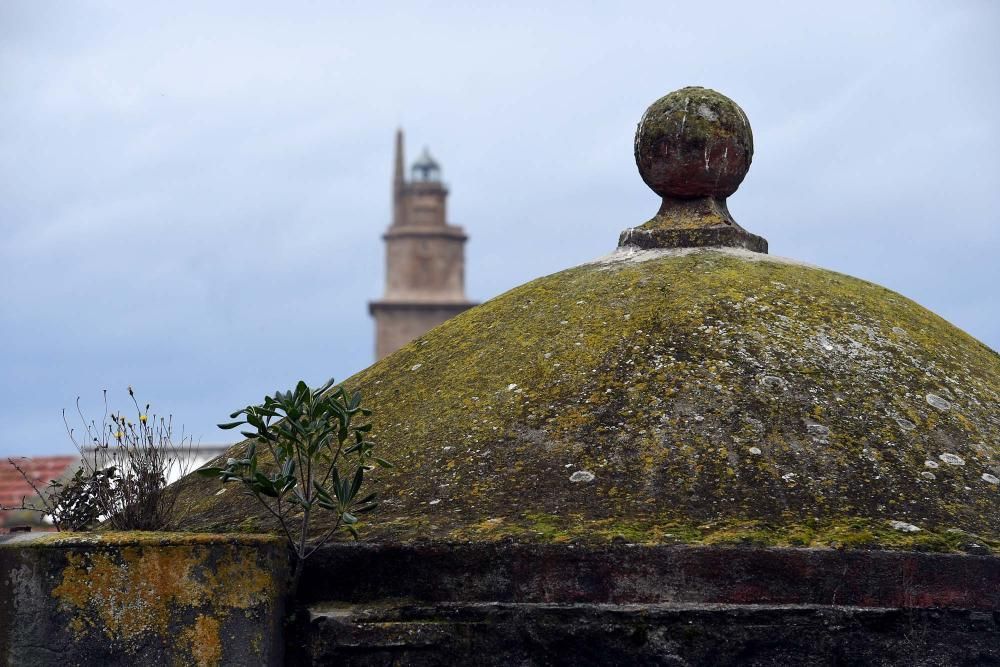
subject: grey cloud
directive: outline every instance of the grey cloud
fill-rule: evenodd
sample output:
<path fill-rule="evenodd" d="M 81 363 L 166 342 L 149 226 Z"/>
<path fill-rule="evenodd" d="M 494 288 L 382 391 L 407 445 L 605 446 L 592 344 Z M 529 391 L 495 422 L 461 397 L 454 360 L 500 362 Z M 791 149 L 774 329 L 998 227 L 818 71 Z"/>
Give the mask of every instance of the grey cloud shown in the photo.
<path fill-rule="evenodd" d="M 469 230 L 469 295 L 482 300 L 527 280 L 605 253 L 621 229 L 649 218 L 657 203 L 637 176 L 630 152 L 633 128 L 645 105 L 667 91 L 690 84 L 714 87 L 741 103 L 753 123 L 757 148 L 753 168 L 730 206 L 740 223 L 771 240 L 772 251 L 873 280 L 924 304 L 996 349 L 1000 344 L 997 284 L 1000 81 L 996 78 L 998 9 L 994 3 L 733 3 L 715 6 L 616 3 L 583 11 L 578 3 L 516 3 L 490 9 L 463 4 L 192 3 L 148 4 L 7 2 L 0 5 L 0 242 L 2 373 L 0 454 L 66 451 L 59 411 L 80 395 L 93 407 L 105 386 L 123 400 L 128 383 L 207 443 L 224 437 L 213 425 L 234 409 L 299 379 L 343 378 L 371 362 L 372 332 L 364 302 L 381 291 L 382 261 L 379 237 L 388 220 L 391 139 L 397 124 L 406 127 L 411 156 L 426 143 L 442 163 L 452 189 L 451 218 Z"/>

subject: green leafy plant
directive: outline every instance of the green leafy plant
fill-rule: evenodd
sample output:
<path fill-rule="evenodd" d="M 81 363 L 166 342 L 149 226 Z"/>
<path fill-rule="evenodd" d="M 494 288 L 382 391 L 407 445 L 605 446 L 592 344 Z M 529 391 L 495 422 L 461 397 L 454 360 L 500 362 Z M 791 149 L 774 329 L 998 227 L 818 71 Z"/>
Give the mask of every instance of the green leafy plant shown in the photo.
<path fill-rule="evenodd" d="M 265 397 L 262 404 L 248 406 L 232 414 L 231 418 L 240 420 L 218 425 L 223 429 L 233 429 L 245 424 L 254 429 L 240 431 L 250 442 L 242 458 L 229 458 L 224 467 L 208 467 L 198 471 L 201 475 L 220 478 L 223 483 L 238 482 L 278 521 L 296 557 L 292 587 L 296 588 L 305 559 L 326 543 L 338 530 L 347 530 L 357 539 L 358 515 L 374 510 L 377 505 L 375 493 L 360 494 L 366 473 L 376 466 L 391 467 L 390 463 L 373 455 L 374 445 L 367 437 L 372 427 L 366 420 L 372 412 L 362 407 L 360 391 L 350 394 L 331 380 L 314 390 L 301 380 L 293 390 Z M 311 541 L 311 523 L 320 511 L 332 513 L 333 523 Z M 263 460 L 261 448 L 270 456 Z"/>

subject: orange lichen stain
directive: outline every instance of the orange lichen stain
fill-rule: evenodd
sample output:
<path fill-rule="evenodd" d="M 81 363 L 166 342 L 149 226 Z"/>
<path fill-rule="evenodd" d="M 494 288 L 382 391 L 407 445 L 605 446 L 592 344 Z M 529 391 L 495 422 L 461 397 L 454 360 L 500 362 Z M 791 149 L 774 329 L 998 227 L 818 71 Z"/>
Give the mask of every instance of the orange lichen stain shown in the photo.
<path fill-rule="evenodd" d="M 63 570 L 61 583 L 51 593 L 77 613 L 73 620 L 82 620 L 84 624 L 101 628 L 110 639 L 128 642 L 150 632 L 165 635 L 168 629 L 172 607 L 196 605 L 205 593 L 191 577 L 192 562 L 197 559 L 193 547 L 146 549 L 131 547 L 120 550 L 120 559 L 113 552 L 99 551 L 88 555 L 71 553 L 67 555 L 68 566 Z"/>
<path fill-rule="evenodd" d="M 83 639 L 89 630 L 96 630 L 130 650 L 142 639 L 152 635 L 172 642 L 171 630 L 184 625 L 188 610 L 204 611 L 194 629 L 187 630 L 200 636 L 218 633 L 219 621 L 225 619 L 232 610 L 271 605 L 280 593 L 277 581 L 259 564 L 256 551 L 244 551 L 242 547 L 210 548 L 197 544 L 193 546 L 137 546 L 69 553 L 60 583 L 51 593 L 60 603 L 60 608 L 73 614 L 68 624 L 78 640 Z M 215 654 L 206 648 L 203 657 L 209 658 Z"/>
<path fill-rule="evenodd" d="M 83 634 L 86 630 L 87 625 L 83 618 L 79 617 L 75 617 L 70 621 L 69 626 L 73 633 L 77 636 Z"/>
<path fill-rule="evenodd" d="M 253 553 L 237 553 L 234 558 L 224 560 L 216 564 L 215 568 L 205 572 L 206 586 L 211 593 L 211 597 L 215 604 L 226 608 L 245 609 L 267 602 L 279 594 L 275 580 L 259 567 Z"/>
<path fill-rule="evenodd" d="M 218 620 L 210 616 L 199 614 L 196 619 L 193 626 L 186 629 L 182 634 L 182 639 L 189 644 L 193 663 L 198 667 L 216 667 L 221 664 L 222 652 L 220 633 L 220 624 Z"/>

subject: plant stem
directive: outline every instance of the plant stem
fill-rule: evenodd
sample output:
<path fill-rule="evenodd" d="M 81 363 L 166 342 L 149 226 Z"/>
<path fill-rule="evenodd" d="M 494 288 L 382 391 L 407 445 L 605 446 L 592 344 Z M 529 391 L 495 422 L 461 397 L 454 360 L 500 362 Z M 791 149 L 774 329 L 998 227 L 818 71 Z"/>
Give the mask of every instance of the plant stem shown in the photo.
<path fill-rule="evenodd" d="M 290 584 L 289 591 L 290 599 L 296 599 L 299 585 L 304 568 L 305 559 L 297 554 L 295 557 L 295 563 Z"/>

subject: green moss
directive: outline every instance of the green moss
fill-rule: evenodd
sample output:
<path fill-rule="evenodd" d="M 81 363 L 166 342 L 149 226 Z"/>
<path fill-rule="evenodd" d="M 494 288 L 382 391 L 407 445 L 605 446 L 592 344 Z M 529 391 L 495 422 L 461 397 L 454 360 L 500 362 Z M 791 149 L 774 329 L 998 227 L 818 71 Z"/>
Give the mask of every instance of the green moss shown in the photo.
<path fill-rule="evenodd" d="M 236 527 L 236 531 L 242 533 L 249 533 L 247 534 L 258 533 L 261 529 L 260 522 L 257 517 L 252 516 L 247 518 Z"/>
<path fill-rule="evenodd" d="M 536 280 L 456 317 L 347 381 L 375 412 L 374 440 L 397 468 L 373 473 L 372 485 L 385 501 L 362 532 L 367 540 L 519 539 L 713 543 L 733 540 L 775 544 L 949 549 L 948 529 L 961 529 L 989 541 L 1000 535 L 1000 493 L 982 474 L 1000 475 L 1000 430 L 995 411 L 1000 399 L 1000 356 L 919 305 L 888 290 L 848 276 L 750 253 L 706 250 L 648 254 L 655 259 L 590 264 Z M 199 529 L 238 525 L 253 516 L 263 531 L 275 526 L 244 494 L 217 495 L 218 482 L 189 476 L 180 501 L 195 509 L 181 527 Z M 890 519 L 916 524 L 922 532 L 904 534 L 887 527 Z M 951 401 L 946 411 L 927 403 L 930 392 Z M 944 452 L 960 456 L 966 465 L 952 467 L 939 459 Z M 578 469 L 595 473 L 592 482 L 569 481 Z"/>
<path fill-rule="evenodd" d="M 0 542 L 0 548 L 16 549 L 31 548 L 69 547 L 74 548 L 82 546 L 109 547 L 199 546 L 210 545 L 254 545 L 275 544 L 282 541 L 273 534 L 168 532 L 140 531 L 106 531 L 104 532 L 56 532 L 44 534 L 31 534 L 29 539 Z"/>
<path fill-rule="evenodd" d="M 978 549 L 1000 553 L 1000 541 L 951 529 L 936 531 L 902 532 L 893 528 L 889 522 L 849 519 L 810 520 L 800 523 L 779 524 L 756 521 L 721 520 L 699 525 L 657 521 L 653 518 L 624 520 L 581 521 L 579 517 L 566 517 L 548 514 L 526 513 L 516 521 L 495 521 L 470 527 L 458 536 L 463 540 L 477 541 L 484 539 L 512 538 L 522 542 L 599 544 L 613 542 L 648 545 L 662 544 L 709 545 L 749 545 L 766 547 L 853 548 L 956 552 L 963 551 L 975 544 Z"/>
<path fill-rule="evenodd" d="M 750 155 L 753 151 L 752 137 L 744 112 L 733 100 L 713 90 L 701 87 L 686 87 L 670 93 L 660 98 L 649 107 L 642 120 L 642 132 L 645 139 L 655 141 L 660 135 L 666 135 L 673 139 L 677 137 L 679 128 L 683 128 L 683 136 L 690 142 L 706 145 L 722 137 L 733 137 L 747 143 Z M 715 117 L 695 112 L 699 105 L 703 105 L 715 113 Z"/>

